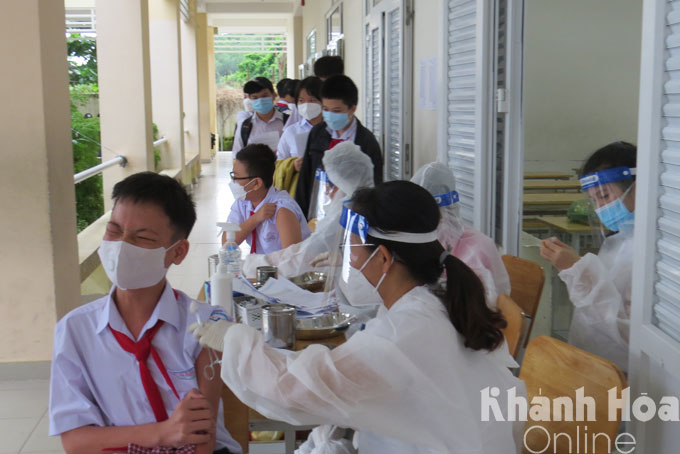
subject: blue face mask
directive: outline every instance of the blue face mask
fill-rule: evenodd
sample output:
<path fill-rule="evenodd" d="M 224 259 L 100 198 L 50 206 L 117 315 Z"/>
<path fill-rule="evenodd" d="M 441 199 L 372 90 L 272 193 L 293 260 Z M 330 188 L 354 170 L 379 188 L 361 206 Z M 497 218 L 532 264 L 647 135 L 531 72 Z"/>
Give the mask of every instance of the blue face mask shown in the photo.
<path fill-rule="evenodd" d="M 633 221 L 634 219 L 634 213 L 629 211 L 622 202 L 622 197 L 602 207 L 595 210 L 602 223 L 610 230 L 617 233 L 624 225 Z"/>
<path fill-rule="evenodd" d="M 343 113 L 335 112 L 323 111 L 323 118 L 326 123 L 332 130 L 337 131 L 341 130 L 347 126 L 349 122 L 349 117 L 347 113 Z"/>
<path fill-rule="evenodd" d="M 263 115 L 266 114 L 272 110 L 274 105 L 272 97 L 265 97 L 263 98 L 259 98 L 252 101 L 252 105 L 254 110 L 258 113 Z"/>

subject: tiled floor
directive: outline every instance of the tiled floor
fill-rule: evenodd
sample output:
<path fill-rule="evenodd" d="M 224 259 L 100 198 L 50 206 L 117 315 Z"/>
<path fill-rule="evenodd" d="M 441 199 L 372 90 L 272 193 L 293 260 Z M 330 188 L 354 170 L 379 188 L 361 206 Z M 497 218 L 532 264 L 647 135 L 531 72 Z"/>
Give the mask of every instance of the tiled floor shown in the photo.
<path fill-rule="evenodd" d="M 220 246 L 216 222 L 226 220 L 233 198 L 229 188 L 229 173 L 232 167 L 231 153 L 218 153 L 217 157 L 209 164 L 203 164 L 201 177 L 192 190 L 197 209 L 197 221 L 189 239 L 191 244 L 188 256 L 181 265 L 171 267 L 168 273 L 168 278 L 173 287 L 181 290 L 194 297 L 199 293 L 202 283 L 208 276 L 207 259 L 209 255 L 216 253 Z M 59 438 L 47 436 L 49 423 L 47 414 L 49 390 L 49 380 L 0 380 L 0 454 L 18 454 L 28 453 L 43 454 L 64 453 Z M 247 251 L 247 244 L 243 250 L 244 256 Z"/>
<path fill-rule="evenodd" d="M 58 437 L 48 437 L 48 430 L 49 423 L 47 415 L 49 387 L 48 380 L 14 380 L 10 381 L 0 381 L 0 454 L 35 453 L 64 453 Z"/>

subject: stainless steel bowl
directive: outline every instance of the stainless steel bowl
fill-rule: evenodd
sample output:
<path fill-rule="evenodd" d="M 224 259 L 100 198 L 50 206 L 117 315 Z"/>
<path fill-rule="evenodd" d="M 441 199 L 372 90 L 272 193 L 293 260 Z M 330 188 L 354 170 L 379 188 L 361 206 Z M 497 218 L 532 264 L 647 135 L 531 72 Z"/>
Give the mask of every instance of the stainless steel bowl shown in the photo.
<path fill-rule="evenodd" d="M 303 274 L 289 279 L 290 281 L 302 288 L 311 292 L 322 292 L 324 288 L 327 278 L 327 273 L 321 272 L 307 272 Z"/>
<path fill-rule="evenodd" d="M 346 313 L 332 312 L 333 313 L 323 314 L 308 318 L 296 319 L 296 339 L 321 339 L 335 336 L 349 327 L 355 320 L 354 316 Z"/>

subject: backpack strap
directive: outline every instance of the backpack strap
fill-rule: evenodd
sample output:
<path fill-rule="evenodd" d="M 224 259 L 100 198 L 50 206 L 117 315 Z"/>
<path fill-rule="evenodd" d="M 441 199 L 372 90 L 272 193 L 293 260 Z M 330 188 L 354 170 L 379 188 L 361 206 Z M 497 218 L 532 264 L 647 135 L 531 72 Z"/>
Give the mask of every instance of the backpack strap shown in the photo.
<path fill-rule="evenodd" d="M 241 125 L 241 138 L 244 148 L 248 143 L 249 137 L 252 131 L 253 123 L 252 116 L 250 116 L 243 121 Z"/>

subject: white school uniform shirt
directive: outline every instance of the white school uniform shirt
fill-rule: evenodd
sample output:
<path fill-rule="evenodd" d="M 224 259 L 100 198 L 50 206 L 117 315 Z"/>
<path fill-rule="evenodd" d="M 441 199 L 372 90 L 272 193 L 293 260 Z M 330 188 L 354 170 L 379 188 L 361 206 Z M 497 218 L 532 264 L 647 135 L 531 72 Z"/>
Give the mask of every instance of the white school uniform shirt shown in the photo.
<path fill-rule="evenodd" d="M 284 126 L 284 131 L 300 121 L 304 119 L 300 114 L 297 108 L 296 104 L 291 105 L 293 106 L 288 120 Z"/>
<path fill-rule="evenodd" d="M 280 208 L 285 208 L 294 213 L 299 222 L 303 240 L 309 237 L 311 233 L 301 209 L 295 200 L 289 195 L 287 191 L 281 190 L 271 186 L 265 197 L 257 207 L 253 207 L 252 202 L 247 200 L 236 200 L 233 204 L 227 221 L 240 225 L 251 216 L 251 212 L 256 212 L 263 204 L 270 203 L 276 203 L 276 213 L 270 218 L 258 224 L 255 230 L 256 234 L 256 252 L 259 254 L 267 254 L 282 249 L 280 237 L 278 229 L 276 225 L 276 216 Z M 247 235 L 246 240 L 248 245 L 252 247 L 252 233 Z"/>
<path fill-rule="evenodd" d="M 241 136 L 241 127 L 246 118 L 252 118 L 252 128 L 249 137 L 248 143 L 254 143 L 252 139 L 271 132 L 277 132 L 280 138 L 284 124 L 284 118 L 282 113 L 275 109 L 274 110 L 274 114 L 268 122 L 262 121 L 255 112 L 250 113 L 250 116 L 246 116 L 238 124 L 234 138 L 232 152 L 235 153 L 241 150 L 244 146 Z"/>
<path fill-rule="evenodd" d="M 357 122 L 355 117 L 352 117 L 352 122 L 349 128 L 340 135 L 339 136 L 338 131 L 334 130 L 327 126 L 326 129 L 329 134 L 330 134 L 332 139 L 340 139 L 344 141 L 349 141 L 354 142 L 356 135 L 358 122 Z"/>
<path fill-rule="evenodd" d="M 112 297 L 114 286 L 108 295 L 71 311 L 57 323 L 55 330 L 50 386 L 49 415 L 49 435 L 56 436 L 73 429 L 89 425 L 101 427 L 139 425 L 157 422 L 141 381 L 139 367 L 134 355 L 123 350 L 114 337 L 108 326 L 134 339 L 122 318 Z M 195 362 L 202 348 L 187 328 L 197 317 L 188 310 L 192 299 L 182 292 L 175 293 L 168 282 L 152 314 L 140 333 L 138 340 L 160 320 L 164 322 L 152 340 L 153 347 L 159 355 L 181 399 L 193 388 L 198 388 L 196 375 Z M 163 399 L 169 417 L 179 402 L 150 355 L 147 365 Z M 228 448 L 232 452 L 242 452 L 239 444 L 234 441 L 224 426 L 223 409 L 221 399 L 217 424 L 216 449 Z M 198 313 L 203 321 L 223 318 L 223 310 L 199 302 Z"/>
<path fill-rule="evenodd" d="M 279 142 L 279 145 L 277 149 L 277 159 L 279 160 L 286 159 L 290 157 L 303 157 L 305 150 L 304 148 L 300 149 L 301 143 L 306 145 L 309 134 L 313 126 L 308 120 L 302 118 L 300 121 L 287 128 L 285 128 Z"/>

